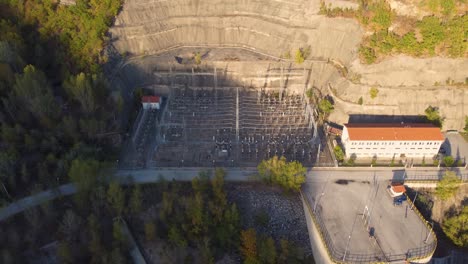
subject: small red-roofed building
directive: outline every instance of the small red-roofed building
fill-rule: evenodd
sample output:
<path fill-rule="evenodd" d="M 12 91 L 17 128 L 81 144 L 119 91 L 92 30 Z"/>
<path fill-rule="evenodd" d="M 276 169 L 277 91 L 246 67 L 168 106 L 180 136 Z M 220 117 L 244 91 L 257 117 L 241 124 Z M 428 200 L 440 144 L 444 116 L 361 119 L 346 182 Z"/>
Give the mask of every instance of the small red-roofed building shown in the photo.
<path fill-rule="evenodd" d="M 161 98 L 158 96 L 143 96 L 141 102 L 142 100 L 142 103 L 143 109 L 147 110 L 148 109 L 160 109 Z"/>
<path fill-rule="evenodd" d="M 392 197 L 397 197 L 403 195 L 406 191 L 406 189 L 404 185 L 400 184 L 392 184 L 389 189 L 389 191 Z"/>
<path fill-rule="evenodd" d="M 444 141 L 444 137 L 439 128 L 431 124 L 421 123 L 414 123 L 410 124 L 400 123 L 386 123 L 382 124 L 374 123 L 362 123 L 360 124 L 345 124 L 343 130 L 342 141 L 347 157 L 355 156 L 356 157 L 379 157 L 388 158 L 405 156 L 406 157 L 432 157 L 437 155 L 441 146 Z"/>

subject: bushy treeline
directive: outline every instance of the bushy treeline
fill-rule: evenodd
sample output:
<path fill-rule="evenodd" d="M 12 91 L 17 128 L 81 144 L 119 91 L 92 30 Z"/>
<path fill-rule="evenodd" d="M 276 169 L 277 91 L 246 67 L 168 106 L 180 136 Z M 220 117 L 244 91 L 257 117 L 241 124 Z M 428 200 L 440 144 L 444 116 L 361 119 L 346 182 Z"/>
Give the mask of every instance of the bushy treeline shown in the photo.
<path fill-rule="evenodd" d="M 18 26 L 23 39 L 16 37 L 14 32 L 11 37 L 15 40 L 15 46 L 28 54 L 28 62 L 42 68 L 49 67 L 54 75 L 60 74 L 86 72 L 95 73 L 100 70 L 99 63 L 106 60 L 102 52 L 108 28 L 112 23 L 122 4 L 122 0 L 76 0 L 76 5 L 68 6 L 58 5 L 59 1 L 49 0 L 0 0 L 2 23 L 13 25 Z"/>
<path fill-rule="evenodd" d="M 378 31 L 365 40 L 359 51 L 367 63 L 373 63 L 378 55 L 388 55 L 398 53 L 406 54 L 418 57 L 440 55 L 446 55 L 450 57 L 463 57 L 466 53 L 467 48 L 466 37 L 468 25 L 468 16 L 457 16 L 452 19 L 446 20 L 433 16 L 425 17 L 420 21 L 417 22 L 415 28 L 404 35 L 400 36 L 390 31 L 386 30 Z M 420 37 L 419 41 L 417 37 L 417 33 Z"/>
<path fill-rule="evenodd" d="M 106 38 L 105 34 L 121 4 L 121 0 L 77 0 L 76 6 L 59 6 L 56 1 L 46 0 L 0 0 L 0 192 L 0 205 L 35 190 L 53 186 L 69 180 L 67 176 L 73 159 L 84 159 L 102 161 L 115 158 L 112 154 L 118 140 L 109 136 L 119 132 L 118 112 L 121 108 L 110 96 L 107 82 L 100 72 L 100 66 L 104 59 L 102 51 Z"/>
<path fill-rule="evenodd" d="M 417 57 L 440 55 L 451 57 L 462 57 L 466 55 L 467 47 L 466 39 L 468 24 L 468 15 L 454 15 L 455 5 L 452 0 L 448 1 L 440 1 L 441 8 L 443 11 L 441 16 L 427 16 L 416 22 L 407 24 L 411 29 L 402 36 L 388 30 L 397 16 L 385 0 L 360 0 L 358 10 L 338 8 L 333 8 L 327 7 L 322 1 L 321 13 L 330 17 L 344 17 L 355 18 L 369 30 L 375 31 L 373 34 L 365 38 L 360 48 L 360 55 L 364 62 L 369 63 L 375 62 L 378 57 L 393 54 L 406 54 Z M 446 4 L 449 2 L 453 4 Z"/>
<path fill-rule="evenodd" d="M 225 172 L 221 169 L 216 169 L 211 179 L 208 172 L 202 172 L 192 180 L 191 188 L 186 188 L 180 183 L 173 182 L 160 184 L 158 192 L 161 196 L 161 203 L 157 214 L 145 220 L 145 235 L 147 240 L 161 239 L 167 242 L 173 250 L 182 250 L 190 248 L 198 252 L 194 255 L 187 254 L 173 257 L 170 262 L 177 262 L 197 259 L 197 263 L 212 263 L 226 253 L 236 251 L 239 245 L 240 225 L 240 216 L 236 204 L 228 202 L 224 188 L 224 180 Z"/>
<path fill-rule="evenodd" d="M 99 179 L 99 173 L 95 164 L 88 165 L 83 162 L 73 162 L 74 170 L 91 173 L 89 177 L 97 180 L 92 181 L 88 179 L 87 183 L 94 182 L 86 186 L 82 183 L 79 187 L 79 192 L 71 199 L 61 199 L 54 202 L 47 202 L 37 207 L 30 208 L 20 215 L 2 222 L 0 226 L 0 263 L 8 264 L 17 263 L 24 263 L 31 259 L 44 255 L 45 250 L 39 250 L 47 245 L 52 254 L 56 254 L 59 262 L 67 264 L 81 263 L 112 264 L 131 263 L 129 253 L 129 241 L 122 220 L 130 214 L 141 212 L 143 199 L 140 185 L 135 185 L 124 188 L 114 182 L 109 184 Z"/>
<path fill-rule="evenodd" d="M 241 244 L 240 251 L 244 259 L 244 264 L 292 264 L 307 263 L 311 264 L 315 263 L 312 256 L 309 257 L 305 256 L 303 251 L 288 240 L 281 239 L 277 245 L 272 237 L 263 234 L 259 234 L 253 229 L 251 228 L 246 230 L 241 231 Z"/>
<path fill-rule="evenodd" d="M 454 244 L 460 247 L 464 248 L 468 248 L 468 207 L 464 206 L 459 213 L 445 219 L 442 224 L 442 228 L 444 232 L 450 239 Z"/>

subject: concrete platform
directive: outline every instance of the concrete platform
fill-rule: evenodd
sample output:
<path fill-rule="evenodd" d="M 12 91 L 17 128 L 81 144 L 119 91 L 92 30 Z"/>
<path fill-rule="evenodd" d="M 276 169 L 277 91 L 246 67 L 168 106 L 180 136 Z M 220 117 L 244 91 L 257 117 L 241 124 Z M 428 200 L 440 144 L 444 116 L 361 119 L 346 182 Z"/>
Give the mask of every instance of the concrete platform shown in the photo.
<path fill-rule="evenodd" d="M 331 176 L 320 181 L 308 182 L 303 188 L 303 193 L 315 217 L 316 223 L 319 227 L 326 245 L 333 261 L 343 261 L 348 263 L 365 262 L 400 262 L 406 260 L 416 261 L 430 258 L 436 246 L 436 238 L 426 222 L 417 211 L 411 209 L 411 203 L 406 201 L 401 205 L 394 205 L 393 200 L 386 190 L 389 181 L 380 179 L 375 180 L 371 177 L 354 179 L 350 177 L 339 178 Z M 375 236 L 369 235 L 372 228 Z"/>

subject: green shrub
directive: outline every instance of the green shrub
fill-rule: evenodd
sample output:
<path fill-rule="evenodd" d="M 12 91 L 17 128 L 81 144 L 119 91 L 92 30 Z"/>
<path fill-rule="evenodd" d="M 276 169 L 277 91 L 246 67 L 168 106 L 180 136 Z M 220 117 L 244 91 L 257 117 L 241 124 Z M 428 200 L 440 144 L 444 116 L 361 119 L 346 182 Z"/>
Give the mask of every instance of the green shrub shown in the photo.
<path fill-rule="evenodd" d="M 450 167 L 453 166 L 454 162 L 455 162 L 453 157 L 451 156 L 445 156 L 443 159 L 443 161 L 446 167 Z"/>
<path fill-rule="evenodd" d="M 363 100 L 362 95 L 358 100 L 358 104 L 361 105 L 363 105 Z"/>
<path fill-rule="evenodd" d="M 446 200 L 454 196 L 460 186 L 461 182 L 461 178 L 460 180 L 455 173 L 455 172 L 450 171 L 446 171 L 444 176 L 443 177 L 438 183 L 436 188 L 435 193 L 437 197 L 443 200 Z"/>
<path fill-rule="evenodd" d="M 445 37 L 444 27 L 440 21 L 437 17 L 432 16 L 430 17 L 425 17 L 419 22 L 418 22 L 417 26 L 422 34 L 423 40 L 421 44 L 423 49 L 427 50 L 431 55 L 435 55 L 435 47 L 443 41 Z"/>
<path fill-rule="evenodd" d="M 202 58 L 200 52 L 196 52 L 194 55 L 194 61 L 196 65 L 200 65 L 202 61 Z"/>
<path fill-rule="evenodd" d="M 361 56 L 364 60 L 365 63 L 370 64 L 374 63 L 377 57 L 375 53 L 375 50 L 372 48 L 364 46 L 361 46 L 359 50 L 359 52 Z"/>
<path fill-rule="evenodd" d="M 369 90 L 370 96 L 372 99 L 376 98 L 379 92 L 379 90 L 375 87 L 371 87 L 370 92 Z"/>
<path fill-rule="evenodd" d="M 297 161 L 287 162 L 285 157 L 278 158 L 276 155 L 270 159 L 262 161 L 257 167 L 259 177 L 264 180 L 271 183 L 276 184 L 288 190 L 298 191 L 305 180 L 306 169 L 302 164 Z"/>
<path fill-rule="evenodd" d="M 391 9 L 388 3 L 384 0 L 380 0 L 373 3 L 369 6 L 369 9 L 374 12 L 374 15 L 372 19 L 372 22 L 376 23 L 380 28 L 381 29 L 386 29 L 391 25 L 393 16 Z"/>
<path fill-rule="evenodd" d="M 334 108 L 332 103 L 328 99 L 324 98 L 319 103 L 319 109 L 322 113 L 326 114 L 330 114 Z"/>
<path fill-rule="evenodd" d="M 340 161 L 340 162 L 344 160 L 344 153 L 341 147 L 339 146 L 335 146 L 334 149 L 334 153 L 337 160 Z"/>
<path fill-rule="evenodd" d="M 442 8 L 442 13 L 446 16 L 450 16 L 455 10 L 455 4 L 454 0 L 443 0 L 439 2 Z"/>
<path fill-rule="evenodd" d="M 439 108 L 430 106 L 425 109 L 426 120 L 435 125 L 435 126 L 442 127 L 443 121 L 443 120 L 439 113 Z"/>

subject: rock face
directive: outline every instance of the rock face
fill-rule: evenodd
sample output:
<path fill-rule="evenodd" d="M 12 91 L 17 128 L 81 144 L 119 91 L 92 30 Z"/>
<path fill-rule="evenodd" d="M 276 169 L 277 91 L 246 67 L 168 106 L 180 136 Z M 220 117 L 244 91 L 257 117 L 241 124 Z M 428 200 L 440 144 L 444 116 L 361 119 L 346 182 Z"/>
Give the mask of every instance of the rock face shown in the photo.
<path fill-rule="evenodd" d="M 160 93 L 168 93 L 168 80 L 162 80 L 158 71 L 168 71 L 177 69 L 190 72 L 193 65 L 174 63 L 174 56 L 187 57 L 196 49 L 204 52 L 202 70 L 212 71 L 216 68 L 224 72 L 226 82 L 220 82 L 218 86 L 249 86 L 255 88 L 287 89 L 296 92 L 302 92 L 312 87 L 318 88 L 323 95 L 329 94 L 335 97 L 335 110 L 330 117 L 331 122 L 347 123 L 350 115 L 424 115 L 424 110 L 429 106 L 439 107 L 440 112 L 445 119 L 444 129 L 462 129 L 464 125 L 464 116 L 468 114 L 468 89 L 464 86 L 447 85 L 452 82 L 463 83 L 467 77 L 468 61 L 464 59 L 451 59 L 441 58 L 417 59 L 405 56 L 398 56 L 373 65 L 363 65 L 359 62 L 357 53 L 364 31 L 354 20 L 335 18 L 331 19 L 318 15 L 320 0 L 314 0 L 246 0 L 236 1 L 214 0 L 127 0 L 110 31 L 113 45 L 120 54 L 129 54 L 131 59 L 116 68 L 115 88 L 124 86 L 128 89 L 149 85 Z M 294 53 L 298 48 L 310 47 L 309 61 L 300 65 L 294 64 Z M 219 55 L 220 48 L 246 50 L 255 55 Z M 371 99 L 369 93 L 371 86 L 379 89 L 378 97 Z M 288 52 L 292 58 L 280 64 L 278 59 Z M 346 74 L 337 67 L 336 62 L 344 67 Z M 361 106 L 357 103 L 361 96 L 364 102 Z M 225 57 L 236 58 L 229 61 Z"/>
<path fill-rule="evenodd" d="M 362 36 L 362 31 L 358 25 L 351 20 L 343 19 L 330 19 L 310 14 L 318 11 L 319 0 L 310 1 L 300 0 L 285 1 L 255 0 L 229 1 L 219 0 L 180 0 L 170 1 L 128 0 L 116 20 L 115 25 L 111 30 L 114 46 L 121 51 L 127 51 L 134 55 L 151 54 L 163 51 L 172 47 L 194 45 L 229 46 L 247 47 L 257 51 L 278 57 L 287 52 L 293 52 L 299 48 L 311 46 L 311 57 L 336 58 L 346 63 L 356 58 L 357 46 Z"/>

